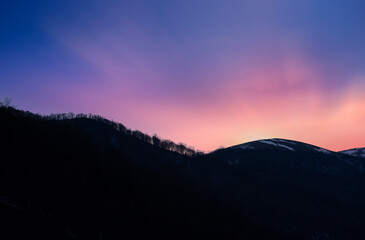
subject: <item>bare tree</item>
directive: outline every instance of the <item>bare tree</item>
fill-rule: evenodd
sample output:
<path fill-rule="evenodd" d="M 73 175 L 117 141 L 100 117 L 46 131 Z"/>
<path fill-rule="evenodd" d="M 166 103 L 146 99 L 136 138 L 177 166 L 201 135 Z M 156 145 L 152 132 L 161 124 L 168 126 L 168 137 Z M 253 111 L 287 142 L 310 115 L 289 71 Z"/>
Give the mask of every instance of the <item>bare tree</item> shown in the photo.
<path fill-rule="evenodd" d="M 0 107 L 4 107 L 7 108 L 12 107 L 12 100 L 9 98 L 5 97 L 3 101 L 0 101 Z"/>
<path fill-rule="evenodd" d="M 161 139 L 155 134 L 154 136 L 153 134 L 152 141 L 153 145 L 160 147 L 161 141 Z"/>

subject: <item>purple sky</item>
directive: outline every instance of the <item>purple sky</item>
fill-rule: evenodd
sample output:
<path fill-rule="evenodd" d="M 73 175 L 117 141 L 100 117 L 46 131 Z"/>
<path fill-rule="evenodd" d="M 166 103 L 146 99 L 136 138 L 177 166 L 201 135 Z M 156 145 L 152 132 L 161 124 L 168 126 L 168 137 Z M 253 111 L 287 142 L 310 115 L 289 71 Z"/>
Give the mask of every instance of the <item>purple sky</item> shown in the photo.
<path fill-rule="evenodd" d="M 272 1 L 268 0 L 226 1 L 211 0 L 139 1 L 5 1 L 0 6 L 0 97 L 10 97 L 19 108 L 45 114 L 56 112 L 79 112 L 99 114 L 122 123 L 128 127 L 194 146 L 203 150 L 212 150 L 220 146 L 228 146 L 260 138 L 279 137 L 305 141 L 335 150 L 365 146 L 365 2 L 358 0 L 337 1 L 331 0 L 284 0 Z"/>

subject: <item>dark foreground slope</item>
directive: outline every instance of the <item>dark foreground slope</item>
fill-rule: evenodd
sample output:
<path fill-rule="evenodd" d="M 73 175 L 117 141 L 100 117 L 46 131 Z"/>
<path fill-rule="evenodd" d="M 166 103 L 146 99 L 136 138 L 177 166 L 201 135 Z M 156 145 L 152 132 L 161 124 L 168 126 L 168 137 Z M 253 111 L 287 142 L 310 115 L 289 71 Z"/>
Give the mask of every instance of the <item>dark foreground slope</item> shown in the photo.
<path fill-rule="evenodd" d="M 0 239 L 168 239 L 196 239 L 209 238 L 214 239 L 252 237 L 262 238 L 276 234 L 281 234 L 237 214 L 231 208 L 219 203 L 206 192 L 201 192 L 201 186 L 197 187 L 192 176 L 195 172 L 190 170 L 192 158 L 159 148 L 141 141 L 132 136 L 118 132 L 108 125 L 91 119 L 45 120 L 34 115 L 9 108 L 0 108 L 1 155 L 0 164 Z"/>
<path fill-rule="evenodd" d="M 0 239 L 120 239 L 124 238 L 141 239 L 333 239 L 361 239 L 365 237 L 364 230 L 365 199 L 364 190 L 363 158 L 332 152 L 302 143 L 285 140 L 265 140 L 220 150 L 210 154 L 191 157 L 166 150 L 148 143 L 96 119 L 82 118 L 59 120 L 49 120 L 10 108 L 0 108 L 1 155 L 0 162 Z"/>
<path fill-rule="evenodd" d="M 241 209 L 263 222 L 267 223 L 272 226 L 294 232 L 296 237 L 303 237 L 307 239 L 365 239 L 365 181 L 363 167 L 365 158 L 353 157 L 346 154 L 332 152 L 318 147 L 303 143 L 281 139 L 269 139 L 249 143 L 220 150 L 205 156 L 210 174 L 215 173 L 217 185 L 221 185 L 222 200 L 232 197 L 229 201 L 237 209 Z"/>

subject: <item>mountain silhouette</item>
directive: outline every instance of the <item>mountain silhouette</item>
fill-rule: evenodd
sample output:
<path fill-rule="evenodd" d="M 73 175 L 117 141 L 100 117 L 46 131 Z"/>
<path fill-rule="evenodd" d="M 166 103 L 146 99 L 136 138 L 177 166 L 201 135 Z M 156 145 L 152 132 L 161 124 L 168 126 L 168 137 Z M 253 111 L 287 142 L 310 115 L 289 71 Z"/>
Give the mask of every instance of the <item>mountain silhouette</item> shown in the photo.
<path fill-rule="evenodd" d="M 267 139 L 241 144 L 204 154 L 186 146 L 128 129 L 122 125 L 94 115 L 75 114 L 61 114 L 42 116 L 3 105 L 0 109 L 0 136 L 1 140 L 0 171 L 0 239 L 204 239 L 365 239 L 365 197 L 364 148 L 335 152 L 305 143 L 284 139 Z"/>

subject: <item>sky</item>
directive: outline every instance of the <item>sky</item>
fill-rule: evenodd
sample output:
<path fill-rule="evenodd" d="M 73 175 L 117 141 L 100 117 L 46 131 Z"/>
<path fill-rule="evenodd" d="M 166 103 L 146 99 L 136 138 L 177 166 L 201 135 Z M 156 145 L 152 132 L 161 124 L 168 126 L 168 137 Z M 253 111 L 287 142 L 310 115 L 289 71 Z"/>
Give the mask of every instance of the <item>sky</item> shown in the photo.
<path fill-rule="evenodd" d="M 67 112 L 97 114 L 121 123 L 128 127 L 178 142 L 182 142 L 201 150 L 208 151 L 259 139 L 276 137 L 303 141 L 333 150 L 339 150 L 365 146 L 365 1 L 361 0 L 189 0 L 114 0 L 12 1 L 3 0 L 0 4 L 0 98 L 9 97 L 18 108 L 44 114 Z"/>

